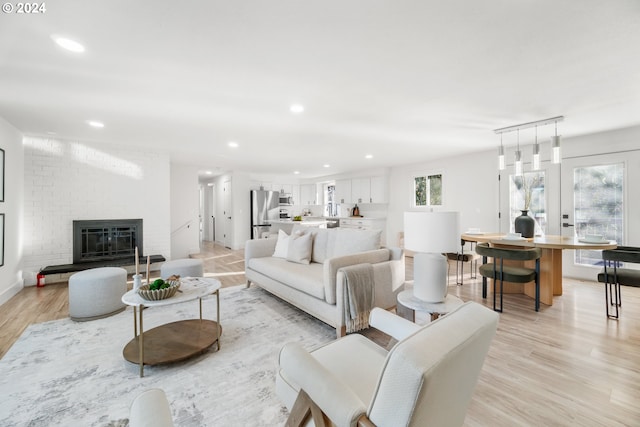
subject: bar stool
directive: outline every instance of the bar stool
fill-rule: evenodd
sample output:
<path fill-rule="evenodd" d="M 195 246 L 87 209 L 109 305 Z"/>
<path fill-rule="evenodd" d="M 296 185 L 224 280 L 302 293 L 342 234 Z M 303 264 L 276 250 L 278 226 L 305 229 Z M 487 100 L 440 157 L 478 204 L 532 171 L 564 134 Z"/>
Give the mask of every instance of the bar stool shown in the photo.
<path fill-rule="evenodd" d="M 608 318 L 618 319 L 621 305 L 621 296 L 620 285 L 624 285 L 640 287 L 640 270 L 625 268 L 621 268 L 622 263 L 626 262 L 631 263 L 640 263 L 640 248 L 636 247 L 623 246 L 619 246 L 615 249 L 602 250 L 602 256 L 604 263 L 604 270 L 597 275 L 598 282 L 604 283 L 605 287 L 605 298 L 606 314 Z M 615 315 L 609 312 L 610 305 L 615 307 Z"/>

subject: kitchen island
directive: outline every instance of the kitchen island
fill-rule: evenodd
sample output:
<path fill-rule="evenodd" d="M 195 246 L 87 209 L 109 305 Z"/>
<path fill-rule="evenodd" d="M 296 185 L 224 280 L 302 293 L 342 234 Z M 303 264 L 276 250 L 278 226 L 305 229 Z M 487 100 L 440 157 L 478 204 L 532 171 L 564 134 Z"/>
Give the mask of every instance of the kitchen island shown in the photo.
<path fill-rule="evenodd" d="M 284 219 L 270 220 L 269 223 L 271 224 L 270 233 L 272 235 L 277 235 L 279 230 L 282 230 L 288 234 L 290 234 L 295 224 L 305 227 L 327 228 L 327 220 L 323 219 L 319 217 L 311 217 L 300 221 L 296 221 L 289 219 Z"/>

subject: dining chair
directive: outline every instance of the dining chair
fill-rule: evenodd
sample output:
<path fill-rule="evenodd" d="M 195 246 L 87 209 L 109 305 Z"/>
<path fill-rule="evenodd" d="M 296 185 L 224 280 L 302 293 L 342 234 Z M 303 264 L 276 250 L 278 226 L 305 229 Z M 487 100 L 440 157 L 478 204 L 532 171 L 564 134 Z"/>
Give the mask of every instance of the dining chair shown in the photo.
<path fill-rule="evenodd" d="M 503 293 L 504 281 L 523 284 L 535 281 L 535 311 L 539 311 L 540 301 L 540 264 L 541 248 L 519 249 L 514 249 L 490 247 L 488 243 L 479 243 L 476 247 L 476 252 L 483 257 L 483 265 L 480 266 L 479 271 L 483 278 L 483 298 L 487 297 L 487 279 L 493 279 L 493 309 L 499 312 L 503 312 Z M 535 260 L 535 268 L 523 266 L 505 265 L 504 260 L 521 261 L 528 261 Z M 496 308 L 496 282 L 500 281 L 500 308 Z M 488 258 L 493 258 L 492 262 L 488 262 Z"/>
<path fill-rule="evenodd" d="M 468 243 L 464 240 L 461 240 L 461 250 L 458 252 L 450 252 L 445 254 L 448 261 L 454 261 L 456 264 L 456 285 L 464 285 L 464 264 L 469 262 L 470 270 L 470 278 L 475 280 L 477 270 L 478 262 L 481 257 L 475 252 L 474 248 L 475 242 L 469 242 L 469 248 L 465 251 L 465 244 Z M 449 276 L 449 271 L 447 274 L 447 279 Z"/>
<path fill-rule="evenodd" d="M 627 285 L 640 287 L 640 270 L 628 268 L 622 268 L 623 263 L 636 263 L 640 264 L 640 247 L 618 246 L 616 249 L 602 250 L 602 256 L 604 263 L 604 269 L 597 276 L 599 282 L 604 283 L 605 287 L 605 297 L 606 315 L 610 318 L 619 318 L 619 310 L 621 307 L 621 296 L 620 285 Z M 609 312 L 610 305 L 615 307 L 615 315 Z"/>

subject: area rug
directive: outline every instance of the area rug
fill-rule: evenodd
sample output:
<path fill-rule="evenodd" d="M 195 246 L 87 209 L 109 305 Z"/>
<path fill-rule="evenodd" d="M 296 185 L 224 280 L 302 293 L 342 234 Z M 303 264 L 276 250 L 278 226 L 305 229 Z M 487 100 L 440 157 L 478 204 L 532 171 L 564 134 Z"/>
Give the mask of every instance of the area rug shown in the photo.
<path fill-rule="evenodd" d="M 335 339 L 335 330 L 255 286 L 248 289 L 242 286 L 220 290 L 221 323 L 223 330 L 220 352 L 216 352 L 214 347 L 201 355 L 179 363 L 145 367 L 145 376 L 140 379 L 138 365 L 123 360 L 122 349 L 133 336 L 133 315 L 130 306 L 122 313 L 103 319 L 80 323 L 66 319 L 31 325 L 0 361 L 0 426 L 124 426 L 128 424 L 129 406 L 136 395 L 149 388 L 164 388 L 170 403 L 174 421 L 177 426 L 275 426 L 284 424 L 287 413 L 274 392 L 275 374 L 279 349 L 287 342 L 296 341 L 309 349 Z M 196 301 L 145 310 L 145 330 L 168 322 L 198 317 L 198 305 Z M 215 319 L 215 297 L 202 302 L 204 318 Z"/>

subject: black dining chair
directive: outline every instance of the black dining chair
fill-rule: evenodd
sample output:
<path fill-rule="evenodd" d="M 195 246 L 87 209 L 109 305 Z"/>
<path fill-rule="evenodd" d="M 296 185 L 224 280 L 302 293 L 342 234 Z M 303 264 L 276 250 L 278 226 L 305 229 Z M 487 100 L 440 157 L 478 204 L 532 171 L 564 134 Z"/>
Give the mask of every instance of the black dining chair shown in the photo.
<path fill-rule="evenodd" d="M 618 246 L 616 249 L 602 250 L 602 256 L 604 263 L 604 269 L 597 276 L 599 282 L 604 283 L 605 287 L 605 295 L 606 315 L 610 318 L 619 318 L 619 310 L 621 306 L 621 298 L 620 285 L 624 285 L 640 287 L 640 270 L 627 268 L 622 268 L 623 263 L 640 263 L 640 247 Z M 609 312 L 610 305 L 615 307 L 615 314 Z"/>
<path fill-rule="evenodd" d="M 487 297 L 487 278 L 493 279 L 493 309 L 499 312 L 503 312 L 503 286 L 505 281 L 515 283 L 519 283 L 523 284 L 535 281 L 535 311 L 539 311 L 540 301 L 540 264 L 541 248 L 521 249 L 517 249 L 497 248 L 491 247 L 486 243 L 479 243 L 474 250 L 483 257 L 483 265 L 480 266 L 479 271 L 483 278 L 483 298 Z M 504 260 L 525 261 L 535 260 L 535 268 L 521 266 L 505 265 Z M 500 308 L 496 308 L 496 282 L 500 281 Z M 492 258 L 494 262 L 489 263 L 487 258 Z"/>

